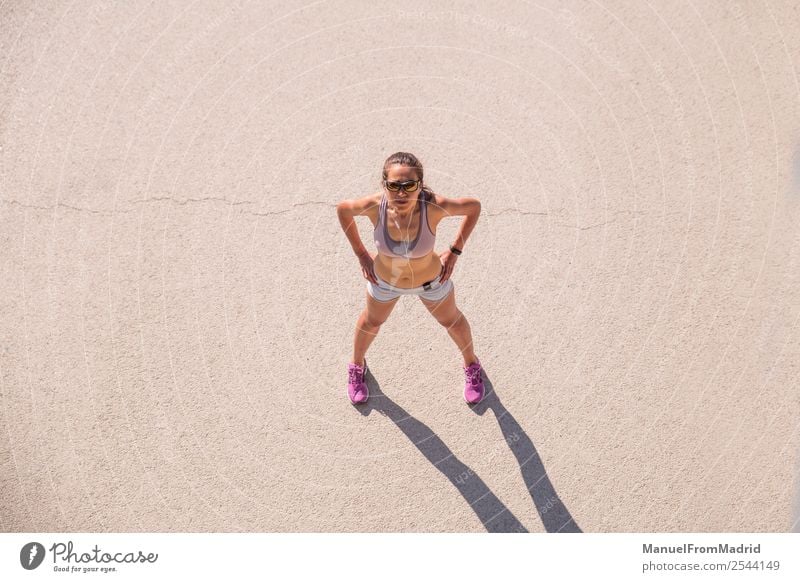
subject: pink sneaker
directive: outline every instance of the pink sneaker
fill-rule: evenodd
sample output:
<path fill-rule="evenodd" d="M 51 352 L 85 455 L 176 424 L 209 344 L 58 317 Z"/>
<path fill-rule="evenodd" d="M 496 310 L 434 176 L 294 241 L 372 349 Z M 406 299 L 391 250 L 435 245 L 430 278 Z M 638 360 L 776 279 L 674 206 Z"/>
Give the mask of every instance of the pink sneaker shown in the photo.
<path fill-rule="evenodd" d="M 353 363 L 348 363 L 348 395 L 352 404 L 360 404 L 366 402 L 369 396 L 367 384 L 364 380 L 366 368 L 366 361 L 363 367 Z"/>
<path fill-rule="evenodd" d="M 481 373 L 482 369 L 479 360 L 469 365 L 468 367 L 464 368 L 465 376 L 464 398 L 467 403 L 472 404 L 476 404 L 482 401 L 485 395 L 485 388 Z"/>

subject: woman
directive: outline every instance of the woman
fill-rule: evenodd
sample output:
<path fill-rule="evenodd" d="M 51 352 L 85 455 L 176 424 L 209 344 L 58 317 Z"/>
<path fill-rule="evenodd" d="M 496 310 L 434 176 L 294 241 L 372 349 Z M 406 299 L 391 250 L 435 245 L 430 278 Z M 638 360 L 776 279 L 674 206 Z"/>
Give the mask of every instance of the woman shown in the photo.
<path fill-rule="evenodd" d="M 446 198 L 432 192 L 423 182 L 423 167 L 412 153 L 398 152 L 388 157 L 383 166 L 382 191 L 359 199 L 342 201 L 337 206 L 339 221 L 360 263 L 363 275 L 367 280 L 366 307 L 358 319 L 355 332 L 352 362 L 348 366 L 348 394 L 353 405 L 366 402 L 369 395 L 364 378 L 366 368 L 365 353 L 402 293 L 418 295 L 429 312 L 444 326 L 463 355 L 465 377 L 464 399 L 472 405 L 483 400 L 485 392 L 480 363 L 474 353 L 470 325 L 455 303 L 454 285 L 450 278 L 458 258 L 479 217 L 481 206 L 476 198 Z M 445 216 L 466 216 L 460 226 L 455 243 L 439 255 L 433 250 L 437 225 Z M 378 253 L 372 256 L 363 245 L 354 221 L 356 215 L 369 217 L 374 226 L 374 239 Z"/>

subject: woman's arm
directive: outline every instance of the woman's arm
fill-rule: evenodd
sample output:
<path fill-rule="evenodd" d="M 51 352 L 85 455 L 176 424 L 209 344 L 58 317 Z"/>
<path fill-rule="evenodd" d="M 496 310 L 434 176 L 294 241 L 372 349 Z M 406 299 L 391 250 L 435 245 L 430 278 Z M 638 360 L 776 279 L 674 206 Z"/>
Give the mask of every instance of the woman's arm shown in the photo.
<path fill-rule="evenodd" d="M 354 252 L 358 256 L 369 254 L 361 239 L 353 217 L 357 215 L 366 215 L 368 210 L 376 205 L 376 196 L 371 195 L 365 197 L 353 200 L 344 200 L 338 203 L 336 207 L 337 215 L 343 230 L 349 241 Z"/>
<path fill-rule="evenodd" d="M 441 199 L 436 201 L 440 207 L 444 216 L 463 216 L 467 217 L 461 223 L 453 246 L 462 251 L 470 235 L 477 223 L 481 210 L 481 204 L 479 200 L 475 198 L 464 197 L 460 198 L 447 198 L 436 195 Z"/>

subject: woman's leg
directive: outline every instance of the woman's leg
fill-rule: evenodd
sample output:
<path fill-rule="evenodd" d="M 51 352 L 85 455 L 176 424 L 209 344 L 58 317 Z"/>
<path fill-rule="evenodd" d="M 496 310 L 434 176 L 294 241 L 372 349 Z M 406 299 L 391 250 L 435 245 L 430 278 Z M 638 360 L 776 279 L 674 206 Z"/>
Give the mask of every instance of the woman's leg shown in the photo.
<path fill-rule="evenodd" d="M 376 300 L 367 292 L 366 294 L 367 304 L 357 321 L 354 339 L 353 357 L 352 362 L 357 364 L 363 367 L 365 353 L 377 334 L 381 326 L 386 320 L 397 302 L 399 297 L 387 302 L 380 302 Z"/>
<path fill-rule="evenodd" d="M 466 318 L 456 305 L 455 300 L 455 288 L 442 301 L 432 302 L 419 297 L 424 305 L 440 324 L 446 327 L 448 333 L 461 351 L 465 367 L 477 361 L 474 350 L 470 325 Z"/>

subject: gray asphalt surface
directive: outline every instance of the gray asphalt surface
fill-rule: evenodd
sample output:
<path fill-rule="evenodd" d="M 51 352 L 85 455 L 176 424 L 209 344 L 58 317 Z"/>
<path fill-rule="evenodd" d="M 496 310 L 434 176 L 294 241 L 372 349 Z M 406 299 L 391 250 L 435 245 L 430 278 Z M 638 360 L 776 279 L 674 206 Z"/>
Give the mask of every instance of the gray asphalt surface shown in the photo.
<path fill-rule="evenodd" d="M 0 525 L 2 531 L 788 531 L 792 526 L 800 434 L 800 279 L 800 83 L 800 12 L 792 2 L 414 3 L 372 2 L 100 2 L 1 3 L 0 14 Z M 419 155 L 432 188 L 445 196 L 476 196 L 484 212 L 453 274 L 457 301 L 468 319 L 493 392 L 474 410 L 462 400 L 463 375 L 455 345 L 415 298 L 403 297 L 368 353 L 373 400 L 361 410 L 351 406 L 344 392 L 354 324 L 365 302 L 365 281 L 333 211 L 337 201 L 376 191 L 384 158 L 398 149 Z M 453 218 L 439 227 L 437 249 L 446 249 L 459 225 Z M 361 235 L 372 250 L 368 220 Z"/>

